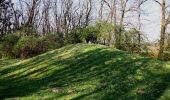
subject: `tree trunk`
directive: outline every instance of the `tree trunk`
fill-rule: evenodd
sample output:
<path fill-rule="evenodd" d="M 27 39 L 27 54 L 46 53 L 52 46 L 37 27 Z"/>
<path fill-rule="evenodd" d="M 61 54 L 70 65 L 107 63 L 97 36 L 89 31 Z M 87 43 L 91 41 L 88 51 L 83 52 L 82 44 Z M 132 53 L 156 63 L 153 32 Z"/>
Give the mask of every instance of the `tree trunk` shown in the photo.
<path fill-rule="evenodd" d="M 165 12 L 166 8 L 165 5 L 166 7 L 165 0 L 162 0 L 162 19 L 161 32 L 160 46 L 159 55 L 158 53 L 158 58 L 162 58 L 163 56 L 164 51 L 165 37 L 166 25 L 166 21 L 165 23 L 166 20 L 165 15 L 166 17 L 165 13 L 166 15 L 166 10 Z"/>
<path fill-rule="evenodd" d="M 118 37 L 119 39 L 117 29 L 117 11 L 116 4 L 116 0 L 114 0 L 114 5 L 113 3 L 114 9 L 113 13 L 114 11 L 113 15 L 114 13 L 114 27 L 115 39 L 116 43 L 115 44 L 116 48 L 119 48 L 120 45 L 119 44 Z"/>
<path fill-rule="evenodd" d="M 141 36 L 140 32 L 141 28 L 141 0 L 139 0 L 138 3 L 138 32 L 139 30 L 138 37 L 138 44 L 140 48 L 141 40 Z"/>
<path fill-rule="evenodd" d="M 113 21 L 113 17 L 115 13 L 114 12 L 115 8 L 116 9 L 114 5 L 114 3 L 116 0 L 112 1 L 111 2 L 111 6 L 110 10 L 111 8 L 110 15 L 110 22 L 112 25 Z M 110 43 L 108 43 L 110 47 L 112 45 L 111 40 L 112 42 L 112 34 L 113 33 L 109 32 L 109 37 L 108 41 Z M 115 18 L 114 17 L 114 19 L 115 19 Z M 114 21 L 114 23 L 115 23 L 115 22 Z"/>

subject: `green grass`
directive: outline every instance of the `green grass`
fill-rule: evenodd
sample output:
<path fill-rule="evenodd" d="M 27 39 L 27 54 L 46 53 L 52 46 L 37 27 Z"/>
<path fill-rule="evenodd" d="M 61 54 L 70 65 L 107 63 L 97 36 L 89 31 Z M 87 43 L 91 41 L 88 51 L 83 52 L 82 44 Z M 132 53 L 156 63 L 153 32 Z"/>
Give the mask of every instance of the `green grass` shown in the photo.
<path fill-rule="evenodd" d="M 104 46 L 98 45 L 76 44 L 78 45 L 71 45 L 52 51 L 46 53 L 30 59 L 24 60 L 18 60 L 4 59 L 0 60 L 0 99 L 25 100 L 71 100 L 69 99 L 76 100 L 82 99 L 87 100 L 126 100 L 154 100 L 158 99 L 162 100 L 166 100 L 170 99 L 170 64 L 154 59 L 142 57 L 141 56 L 118 50 Z"/>

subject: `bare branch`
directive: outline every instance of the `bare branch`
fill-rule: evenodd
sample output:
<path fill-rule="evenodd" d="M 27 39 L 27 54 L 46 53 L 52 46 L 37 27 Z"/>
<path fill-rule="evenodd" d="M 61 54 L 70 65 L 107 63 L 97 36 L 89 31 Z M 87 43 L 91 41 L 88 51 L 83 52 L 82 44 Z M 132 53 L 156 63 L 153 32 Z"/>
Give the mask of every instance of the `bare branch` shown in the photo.
<path fill-rule="evenodd" d="M 152 0 L 154 1 L 161 6 L 162 4 L 157 0 Z"/>

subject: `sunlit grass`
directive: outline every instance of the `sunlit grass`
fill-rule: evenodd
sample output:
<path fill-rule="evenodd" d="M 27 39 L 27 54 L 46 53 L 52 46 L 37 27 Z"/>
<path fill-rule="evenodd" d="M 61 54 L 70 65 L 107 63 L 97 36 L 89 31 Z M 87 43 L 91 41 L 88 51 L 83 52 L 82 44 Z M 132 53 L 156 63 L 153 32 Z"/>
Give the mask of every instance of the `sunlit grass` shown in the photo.
<path fill-rule="evenodd" d="M 79 44 L 75 45 L 71 45 L 55 50 L 45 53 L 36 57 L 31 58 L 26 60 L 6 59 L 0 59 L 0 99 L 8 99 L 31 100 L 43 100 L 41 99 L 50 100 L 67 100 L 71 99 L 76 100 L 82 99 L 86 100 L 121 99 L 130 100 L 134 99 L 141 100 L 150 100 L 161 99 L 165 100 L 170 98 L 170 63 L 164 62 L 149 58 L 142 57 L 137 55 L 100 45 L 88 44 Z"/>

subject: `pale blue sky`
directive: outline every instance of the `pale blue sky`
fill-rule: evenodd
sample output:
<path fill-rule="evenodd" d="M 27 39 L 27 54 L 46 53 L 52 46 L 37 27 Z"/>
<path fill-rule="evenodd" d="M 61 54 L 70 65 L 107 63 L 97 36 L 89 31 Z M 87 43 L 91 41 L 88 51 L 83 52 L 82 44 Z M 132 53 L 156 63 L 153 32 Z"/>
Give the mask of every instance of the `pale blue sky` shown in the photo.
<path fill-rule="evenodd" d="M 161 18 L 161 9 L 159 8 L 161 8 L 158 4 L 151 2 L 149 2 L 144 5 L 146 6 L 143 6 L 143 8 L 148 14 L 142 17 L 144 19 L 150 20 L 148 21 L 144 21 L 143 19 L 143 24 L 142 28 L 143 30 L 146 34 L 148 38 L 148 39 L 153 41 L 154 40 L 159 39 L 160 34 Z"/>

